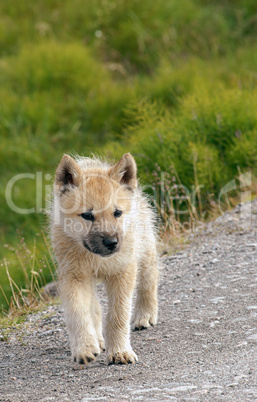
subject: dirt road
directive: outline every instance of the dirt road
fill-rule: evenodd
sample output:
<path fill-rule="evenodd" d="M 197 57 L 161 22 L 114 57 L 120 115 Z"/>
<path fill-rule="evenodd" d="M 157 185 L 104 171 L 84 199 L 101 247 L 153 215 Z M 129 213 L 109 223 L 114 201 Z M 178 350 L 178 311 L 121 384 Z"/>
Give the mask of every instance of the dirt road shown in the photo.
<path fill-rule="evenodd" d="M 257 401 L 257 201 L 238 207 L 234 212 L 226 214 L 193 237 L 185 250 L 170 257 L 161 258 L 161 280 L 159 292 L 160 310 L 158 327 L 132 334 L 132 344 L 139 358 L 137 365 L 119 366 L 105 366 L 104 361 L 104 354 L 88 367 L 75 365 L 71 362 L 67 334 L 63 319 L 62 308 L 58 305 L 50 306 L 43 312 L 30 315 L 20 329 L 11 331 L 8 342 L 0 341 L 0 401 L 78 401 L 107 400 L 116 401 L 125 400 L 224 401 Z M 102 304 L 107 303 L 104 291 L 100 289 Z"/>

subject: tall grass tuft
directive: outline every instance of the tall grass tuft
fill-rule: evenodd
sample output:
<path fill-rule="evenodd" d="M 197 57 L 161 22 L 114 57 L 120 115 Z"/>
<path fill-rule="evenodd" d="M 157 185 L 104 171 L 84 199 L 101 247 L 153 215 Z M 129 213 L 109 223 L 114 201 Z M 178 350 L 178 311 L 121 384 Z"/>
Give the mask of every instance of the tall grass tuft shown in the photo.
<path fill-rule="evenodd" d="M 42 289 L 46 285 L 49 280 L 49 275 L 54 282 L 56 269 L 55 262 L 48 241 L 44 232 L 42 231 L 41 235 L 46 248 L 46 253 L 43 257 L 41 252 L 37 247 L 37 242 L 35 238 L 32 248 L 26 244 L 24 237 L 20 237 L 20 245 L 16 248 L 6 245 L 9 250 L 14 253 L 20 266 L 20 270 L 23 276 L 22 285 L 17 284 L 11 271 L 10 262 L 5 258 L 0 266 L 4 267 L 6 275 L 8 279 L 8 284 L 5 285 L 6 291 L 0 286 L 1 291 L 6 303 L 0 307 L 3 314 L 5 311 L 18 313 L 23 314 L 30 311 L 41 303 L 46 301 L 46 297 Z M 19 278 L 19 284 L 21 281 Z"/>

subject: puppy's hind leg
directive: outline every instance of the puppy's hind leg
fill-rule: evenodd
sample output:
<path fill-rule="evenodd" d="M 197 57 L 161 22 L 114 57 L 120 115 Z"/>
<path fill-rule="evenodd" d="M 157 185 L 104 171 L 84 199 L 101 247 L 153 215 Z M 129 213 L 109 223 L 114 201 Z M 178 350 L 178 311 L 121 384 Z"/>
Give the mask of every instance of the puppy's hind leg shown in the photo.
<path fill-rule="evenodd" d="M 151 253 L 141 261 L 140 268 L 138 275 L 138 281 L 137 294 L 135 308 L 132 321 L 132 329 L 137 330 L 141 330 L 157 324 L 158 306 L 157 294 L 159 273 L 158 269 L 157 256 L 155 251 Z"/>

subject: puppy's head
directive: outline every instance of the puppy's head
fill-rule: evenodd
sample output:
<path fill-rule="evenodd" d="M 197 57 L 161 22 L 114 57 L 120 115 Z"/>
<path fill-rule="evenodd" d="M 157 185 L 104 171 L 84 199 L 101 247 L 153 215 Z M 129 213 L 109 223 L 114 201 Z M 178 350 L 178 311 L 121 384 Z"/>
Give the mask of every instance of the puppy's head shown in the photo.
<path fill-rule="evenodd" d="M 65 233 L 71 237 L 83 247 L 93 253 L 103 257 L 112 255 L 120 250 L 122 244 L 124 232 L 124 222 L 130 211 L 133 197 L 134 191 L 137 186 L 137 174 L 136 164 L 133 158 L 130 154 L 124 154 L 118 163 L 108 169 L 103 168 L 96 164 L 97 167 L 83 168 L 72 158 L 67 155 L 64 155 L 56 171 L 54 191 L 56 200 L 54 214 L 55 223 L 62 227 Z"/>

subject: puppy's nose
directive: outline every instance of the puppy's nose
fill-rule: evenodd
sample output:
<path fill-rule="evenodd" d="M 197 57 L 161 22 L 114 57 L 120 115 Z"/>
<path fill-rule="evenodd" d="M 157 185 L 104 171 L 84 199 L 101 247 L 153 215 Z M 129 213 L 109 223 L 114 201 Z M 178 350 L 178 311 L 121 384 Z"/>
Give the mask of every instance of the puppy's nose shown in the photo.
<path fill-rule="evenodd" d="M 115 249 L 118 243 L 118 241 L 117 237 L 105 237 L 103 240 L 103 244 L 107 249 L 111 251 Z"/>

